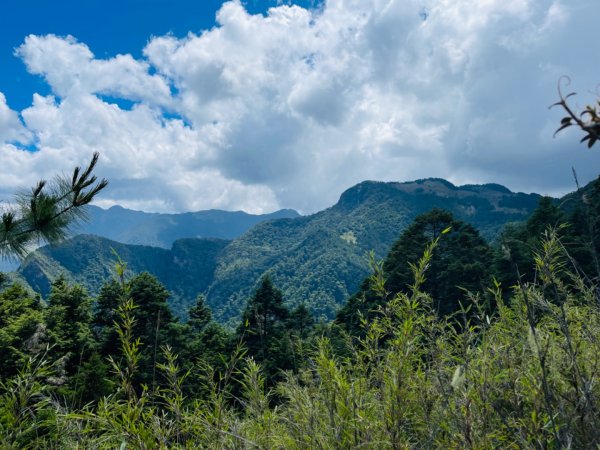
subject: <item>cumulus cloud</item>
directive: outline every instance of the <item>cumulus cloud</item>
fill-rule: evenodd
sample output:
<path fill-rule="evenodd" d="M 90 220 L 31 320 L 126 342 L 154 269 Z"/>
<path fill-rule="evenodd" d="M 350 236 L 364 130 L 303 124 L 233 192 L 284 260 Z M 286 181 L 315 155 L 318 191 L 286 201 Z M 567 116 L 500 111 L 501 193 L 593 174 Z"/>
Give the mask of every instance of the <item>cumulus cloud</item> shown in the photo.
<path fill-rule="evenodd" d="M 23 144 L 29 143 L 32 138 L 31 132 L 25 128 L 21 122 L 17 113 L 9 108 L 4 94 L 0 91 L 0 142 L 17 142 Z"/>
<path fill-rule="evenodd" d="M 600 43 L 591 36 L 600 7 L 596 0 L 581 0 L 575 4 L 554 0 L 329 0 L 317 11 L 294 6 L 277 6 L 264 15 L 250 15 L 239 1 L 225 2 L 217 14 L 215 27 L 198 35 L 153 37 L 143 50 L 143 59 L 121 54 L 107 59 L 97 59 L 86 45 L 69 36 L 28 36 L 16 52 L 32 74 L 42 76 L 52 89 L 53 96 L 34 95 L 32 106 L 18 113 L 9 109 L 0 93 L 0 164 L 14 175 L 1 177 L 0 193 L 35 178 L 82 163 L 97 149 L 102 154 L 99 172 L 111 180 L 111 189 L 103 196 L 102 205 L 116 203 L 147 210 L 176 211 L 210 208 L 239 209 L 258 212 L 289 206 L 308 213 L 332 204 L 344 189 L 365 179 L 406 180 L 437 175 L 458 183 L 499 182 L 519 190 L 556 194 L 571 190 L 570 167 L 574 166 L 584 182 L 598 175 L 600 153 L 577 146 L 575 134 L 568 132 L 551 139 L 561 112 L 546 110 L 556 97 L 555 85 L 561 75 L 572 74 L 581 93 L 599 82 L 599 74 L 590 68 L 589 55 L 599 53 Z M 22 148 L 35 143 L 36 152 Z"/>
<path fill-rule="evenodd" d="M 16 55 L 22 58 L 30 73 L 43 76 L 56 94 L 63 98 L 72 97 L 81 94 L 105 94 L 137 101 L 144 101 L 153 105 L 169 106 L 171 100 L 170 89 L 166 80 L 159 76 L 149 74 L 149 65 L 143 61 L 137 61 L 129 55 L 118 55 L 113 58 L 105 60 L 95 59 L 93 54 L 85 44 L 77 42 L 73 36 L 59 37 L 54 35 L 40 36 L 30 35 L 25 38 L 25 42 L 16 50 Z"/>

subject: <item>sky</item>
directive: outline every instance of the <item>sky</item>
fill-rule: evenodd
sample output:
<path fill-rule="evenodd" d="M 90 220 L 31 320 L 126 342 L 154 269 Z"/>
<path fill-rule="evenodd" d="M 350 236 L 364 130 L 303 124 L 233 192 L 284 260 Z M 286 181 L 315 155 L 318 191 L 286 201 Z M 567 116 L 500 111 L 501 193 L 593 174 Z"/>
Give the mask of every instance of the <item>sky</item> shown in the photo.
<path fill-rule="evenodd" d="M 287 1 L 147 0 L 0 0 L 0 200 L 9 200 L 15 191 L 87 163 L 95 150 L 101 153 L 96 173 L 111 182 L 95 203 L 106 208 L 115 204 L 144 211 L 179 212 L 214 208 L 262 213 L 288 207 L 309 214 L 334 204 L 344 190 L 364 180 L 405 181 L 430 177 L 442 177 L 456 184 L 500 183 L 513 190 L 558 196 L 574 190 L 572 167 L 582 184 L 599 176 L 600 148 L 589 149 L 577 142 L 583 135 L 573 128 L 552 137 L 564 113 L 547 107 L 558 100 L 557 84 L 562 75 L 572 78 L 564 92 L 577 91 L 572 103 L 576 109 L 596 101 L 600 77 L 600 43 L 596 33 L 600 7 L 599 0 L 309 0 Z"/>

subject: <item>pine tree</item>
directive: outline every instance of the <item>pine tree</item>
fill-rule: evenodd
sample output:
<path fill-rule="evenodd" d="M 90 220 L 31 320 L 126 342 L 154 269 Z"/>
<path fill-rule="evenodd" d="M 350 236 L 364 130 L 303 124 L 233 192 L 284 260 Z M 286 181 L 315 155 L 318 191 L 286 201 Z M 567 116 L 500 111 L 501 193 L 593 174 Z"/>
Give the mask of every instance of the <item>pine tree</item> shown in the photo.
<path fill-rule="evenodd" d="M 70 286 L 62 276 L 52 283 L 46 311 L 46 322 L 52 346 L 52 353 L 56 358 L 67 357 L 68 367 L 67 373 L 72 374 L 76 368 L 83 361 L 94 345 L 91 327 L 92 315 L 92 300 L 80 285 Z"/>
<path fill-rule="evenodd" d="M 551 197 L 541 197 L 537 207 L 527 221 L 525 227 L 529 238 L 532 239 L 538 240 L 548 227 L 556 228 L 557 227 L 566 221 L 565 215 Z"/>
<path fill-rule="evenodd" d="M 384 262 L 383 269 L 387 298 L 382 298 L 381 292 L 374 292 L 371 278 L 364 279 L 359 290 L 338 313 L 336 321 L 353 334 L 362 334 L 361 318 L 368 319 L 373 316 L 378 308 L 384 305 L 389 298 L 399 292 L 408 292 L 413 281 L 411 265 L 418 262 L 428 244 L 443 234 L 433 254 L 422 289 L 431 295 L 435 309 L 439 315 L 448 315 L 459 310 L 462 304 L 467 307 L 465 290 L 476 292 L 484 290 L 490 280 L 489 268 L 492 261 L 492 250 L 474 227 L 461 221 L 455 220 L 450 212 L 435 208 L 427 213 L 418 216 L 393 245 Z"/>
<path fill-rule="evenodd" d="M 13 284 L 0 292 L 0 379 L 5 379 L 15 374 L 23 361 L 30 356 L 43 352 L 47 344 L 47 336 L 42 306 L 38 298 L 35 298 L 19 284 Z"/>
<path fill-rule="evenodd" d="M 123 293 L 122 286 L 115 280 L 111 280 L 103 285 L 97 298 L 95 310 L 92 324 L 95 336 L 98 343 L 100 354 L 105 357 L 110 356 L 116 356 L 119 351 L 119 339 L 114 325 L 117 318 L 117 310 L 122 299 Z"/>
<path fill-rule="evenodd" d="M 508 288 L 519 283 L 532 282 L 535 276 L 534 267 L 534 257 L 533 252 L 538 249 L 545 231 L 549 228 L 558 228 L 567 221 L 566 216 L 551 197 L 542 197 L 534 211 L 525 223 L 515 224 L 506 227 L 501 234 L 495 249 L 494 272 L 503 287 Z M 565 240 L 571 242 L 573 229 L 564 228 L 559 231 L 561 236 L 570 236 Z"/>
<path fill-rule="evenodd" d="M 167 302 L 170 294 L 160 282 L 151 274 L 144 272 L 126 282 L 128 294 L 135 304 L 133 315 L 135 322 L 133 329 L 133 337 L 141 341 L 141 349 L 138 373 L 135 380 L 138 386 L 144 384 L 151 386 L 157 384 L 156 371 L 156 363 L 161 361 L 162 356 L 161 347 L 167 345 L 171 347 L 174 353 L 179 353 L 187 346 L 185 328 L 173 315 Z M 98 301 L 98 306 L 94 320 L 95 331 L 100 341 L 100 351 L 103 356 L 120 357 L 119 342 L 114 328 L 115 316 L 115 311 L 124 298 L 123 288 L 118 282 L 114 281 L 106 284 L 102 289 Z"/>
<path fill-rule="evenodd" d="M 291 359 L 289 349 L 289 341 L 286 331 L 286 326 L 289 315 L 289 309 L 284 305 L 281 291 L 275 288 L 269 276 L 264 276 L 250 301 L 249 300 L 242 316 L 242 321 L 237 330 L 238 337 L 242 339 L 250 356 L 263 366 L 265 373 L 269 379 L 274 379 L 278 371 L 291 368 Z"/>
<path fill-rule="evenodd" d="M 301 302 L 290 314 L 288 321 L 288 329 L 296 333 L 300 339 L 307 339 L 310 333 L 314 329 L 315 320 L 313 315 L 305 304 Z"/>
<path fill-rule="evenodd" d="M 188 311 L 188 316 L 189 318 L 187 323 L 192 329 L 194 333 L 200 333 L 212 320 L 212 313 L 210 309 L 206 304 L 205 297 L 202 295 L 198 295 L 194 304 Z"/>

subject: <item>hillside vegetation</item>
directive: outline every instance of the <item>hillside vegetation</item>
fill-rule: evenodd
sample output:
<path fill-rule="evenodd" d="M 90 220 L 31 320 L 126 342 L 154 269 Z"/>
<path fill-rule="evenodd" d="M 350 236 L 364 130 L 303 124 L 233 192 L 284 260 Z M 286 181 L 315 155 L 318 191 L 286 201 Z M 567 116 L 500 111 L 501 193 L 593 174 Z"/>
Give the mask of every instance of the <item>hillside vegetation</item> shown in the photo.
<path fill-rule="evenodd" d="M 19 273 L 33 289 L 45 298 L 49 295 L 53 281 L 61 277 L 73 283 L 81 284 L 93 295 L 99 294 L 102 286 L 114 277 L 114 261 L 117 256 L 128 263 L 128 274 L 147 272 L 152 274 L 164 284 L 171 293 L 170 298 L 171 307 L 176 314 L 185 315 L 186 310 L 198 294 L 206 291 L 212 281 L 218 257 L 229 241 L 217 239 L 181 239 L 176 241 L 170 249 L 146 246 L 127 245 L 90 235 L 79 235 L 57 246 L 46 246 L 29 255 L 19 269 Z"/>
<path fill-rule="evenodd" d="M 130 275 L 121 260 L 116 264 L 114 280 L 104 285 L 96 299 L 89 298 L 85 290 L 60 278 L 52 284 L 47 304 L 39 301 L 18 285 L 7 286 L 0 294 L 0 439 L 7 448 L 246 448 L 279 449 L 336 448 L 342 449 L 457 448 L 596 448 L 600 443 L 600 299 L 599 282 L 600 177 L 567 214 L 545 198 L 527 221 L 504 231 L 493 248 L 474 229 L 447 211 L 434 210 L 418 216 L 400 236 L 383 262 L 372 258 L 372 274 L 332 324 L 316 323 L 304 304 L 290 310 L 276 284 L 266 275 L 246 300 L 241 323 L 232 331 L 215 323 L 202 295 L 195 300 L 185 324 L 172 315 L 167 305 L 168 291 L 149 273 Z M 476 265 L 448 270 L 460 255 L 460 248 Z M 539 228 L 543 230 L 538 236 L 524 233 Z M 513 278 L 512 286 L 497 280 Z"/>
<path fill-rule="evenodd" d="M 258 285 L 263 276 L 268 274 L 283 292 L 286 303 L 293 308 L 304 303 L 317 318 L 332 319 L 349 296 L 357 290 L 361 281 L 369 272 L 369 252 L 374 251 L 377 258 L 384 257 L 400 234 L 416 216 L 435 207 L 441 207 L 451 212 L 456 218 L 472 224 L 488 242 L 497 238 L 504 224 L 525 220 L 537 205 L 540 195 L 513 193 L 500 185 L 464 186 L 458 187 L 438 178 L 406 183 L 365 182 L 351 188 L 342 194 L 338 203 L 331 208 L 309 216 L 264 221 L 256 225 L 217 252 L 211 254 L 204 266 L 198 264 L 203 258 L 203 243 L 197 243 L 198 255 L 193 252 L 190 239 L 184 244 L 177 242 L 171 252 L 145 247 L 125 246 L 97 238 L 80 237 L 61 246 L 45 248 L 32 254 L 24 263 L 19 272 L 31 286 L 40 288 L 45 296 L 52 280 L 61 272 L 68 279 L 82 283 L 94 296 L 108 275 L 114 257 L 110 247 L 115 248 L 134 271 L 149 271 L 176 294 L 172 303 L 178 315 L 185 316 L 185 308 L 192 304 L 197 294 L 203 293 L 217 320 L 234 324 L 239 320 L 246 300 Z M 178 246 L 186 247 L 186 256 L 173 254 Z M 140 229 L 134 220 L 131 230 Z M 117 227 L 115 232 L 121 236 L 124 231 Z M 173 264 L 175 256 L 180 263 L 176 268 Z"/>

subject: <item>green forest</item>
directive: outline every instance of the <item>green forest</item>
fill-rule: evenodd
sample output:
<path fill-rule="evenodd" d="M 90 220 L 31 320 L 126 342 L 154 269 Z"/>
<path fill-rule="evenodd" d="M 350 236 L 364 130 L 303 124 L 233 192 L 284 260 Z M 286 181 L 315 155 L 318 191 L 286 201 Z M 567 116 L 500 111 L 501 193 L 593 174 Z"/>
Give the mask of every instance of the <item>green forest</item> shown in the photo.
<path fill-rule="evenodd" d="M 155 277 L 145 272 L 130 274 L 125 260 L 115 253 L 113 281 L 103 284 L 97 296 L 90 296 L 84 288 L 61 277 L 53 281 L 45 301 L 16 282 L 4 281 L 0 295 L 0 436 L 1 448 L 218 448 L 302 449 L 313 448 L 478 448 L 597 448 L 600 443 L 600 289 L 600 177 L 559 204 L 544 196 L 528 220 L 507 225 L 491 244 L 473 226 L 438 208 L 420 214 L 399 236 L 384 259 L 372 255 L 370 274 L 330 321 L 316 319 L 310 308 L 302 302 L 291 308 L 271 277 L 265 275 L 247 300 L 236 326 L 226 326 L 216 321 L 202 294 L 187 311 L 187 320 L 180 320 L 168 306 L 169 292 Z M 61 207 L 68 213 L 94 197 L 93 161 L 76 191 L 72 202 Z M 3 251 L 18 236 L 29 237 L 22 222 L 12 236 L 4 221 Z M 52 215 L 43 225 L 52 240 Z M 34 219 L 31 232 L 41 231 Z"/>
<path fill-rule="evenodd" d="M 372 250 L 377 258 L 384 258 L 400 235 L 419 215 L 435 208 L 443 208 L 459 220 L 468 222 L 490 243 L 496 240 L 506 224 L 525 221 L 533 212 L 540 200 L 540 194 L 514 193 L 502 186 L 493 184 L 456 186 L 443 179 L 430 178 L 407 182 L 382 182 L 366 181 L 344 190 L 336 204 L 315 214 L 293 218 L 277 218 L 260 222 L 230 240 L 216 239 L 214 235 L 170 241 L 170 249 L 152 246 L 153 238 L 141 245 L 132 245 L 107 239 L 105 231 L 126 227 L 120 217 L 94 229 L 99 235 L 79 235 L 54 245 L 47 245 L 28 254 L 15 274 L 22 283 L 47 298 L 53 281 L 61 275 L 69 282 L 86 288 L 90 296 L 97 296 L 105 282 L 114 276 L 114 250 L 127 264 L 128 276 L 147 271 L 155 276 L 170 292 L 169 305 L 177 316 L 185 320 L 187 311 L 201 292 L 216 321 L 235 327 L 248 300 L 264 275 L 268 275 L 284 296 L 284 302 L 291 308 L 304 304 L 318 320 L 332 320 L 338 311 L 359 288 L 362 280 L 370 274 L 369 254 Z M 173 236 L 191 228 L 172 226 L 161 230 Z M 553 200 L 558 205 L 570 205 L 574 201 L 568 197 Z M 144 223 L 143 229 L 156 229 L 153 223 Z M 168 221 L 174 222 L 181 218 L 172 214 Z"/>

